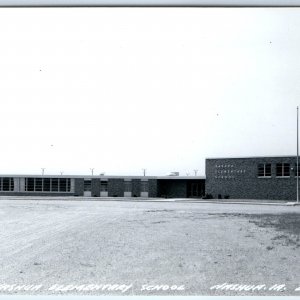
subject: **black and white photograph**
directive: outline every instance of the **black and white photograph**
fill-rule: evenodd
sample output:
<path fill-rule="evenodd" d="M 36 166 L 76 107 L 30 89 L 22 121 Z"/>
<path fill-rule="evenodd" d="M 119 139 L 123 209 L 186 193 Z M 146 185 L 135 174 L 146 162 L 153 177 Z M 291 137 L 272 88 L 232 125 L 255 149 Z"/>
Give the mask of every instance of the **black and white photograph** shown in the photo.
<path fill-rule="evenodd" d="M 0 170 L 0 295 L 112 296 L 300 296 L 300 243 L 299 166 L 300 42 L 300 7 L 2 7 L 0 11 L 0 125 L 1 129 Z"/>

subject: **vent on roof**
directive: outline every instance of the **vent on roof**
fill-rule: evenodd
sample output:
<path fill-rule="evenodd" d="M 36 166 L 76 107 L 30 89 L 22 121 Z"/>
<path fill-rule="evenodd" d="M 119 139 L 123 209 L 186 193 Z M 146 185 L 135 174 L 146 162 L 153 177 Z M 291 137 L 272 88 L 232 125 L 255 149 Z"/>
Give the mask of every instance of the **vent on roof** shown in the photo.
<path fill-rule="evenodd" d="M 172 172 L 167 175 L 169 176 L 179 176 L 179 172 Z"/>

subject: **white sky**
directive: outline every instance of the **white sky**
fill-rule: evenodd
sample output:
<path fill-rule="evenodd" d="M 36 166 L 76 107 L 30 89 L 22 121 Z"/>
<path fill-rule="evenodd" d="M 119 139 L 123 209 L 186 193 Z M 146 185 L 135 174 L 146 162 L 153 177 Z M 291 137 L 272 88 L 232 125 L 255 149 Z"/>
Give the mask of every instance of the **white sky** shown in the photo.
<path fill-rule="evenodd" d="M 205 157 L 292 155 L 296 154 L 296 107 L 300 102 L 300 8 L 89 8 L 7 9 L 1 8 L 0 13 L 0 124 L 1 128 L 0 173 L 40 174 L 42 166 L 46 168 L 45 174 L 90 174 L 90 168 L 95 168 L 94 174 L 119 175 L 142 175 L 142 168 L 147 168 L 147 175 L 164 175 L 172 171 L 179 171 L 181 175 L 192 174 L 194 169 L 199 169 L 198 175 L 205 175 Z"/>

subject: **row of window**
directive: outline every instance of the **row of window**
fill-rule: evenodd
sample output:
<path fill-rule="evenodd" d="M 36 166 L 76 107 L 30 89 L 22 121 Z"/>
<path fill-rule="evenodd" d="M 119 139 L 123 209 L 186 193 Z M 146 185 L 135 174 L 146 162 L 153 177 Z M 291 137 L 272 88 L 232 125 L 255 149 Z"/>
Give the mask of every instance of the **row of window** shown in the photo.
<path fill-rule="evenodd" d="M 108 190 L 108 182 L 106 181 L 101 181 L 100 184 L 100 191 L 101 191 L 104 192 L 102 191 L 107 192 Z M 91 191 L 91 180 L 84 180 L 84 191 Z"/>
<path fill-rule="evenodd" d="M 70 192 L 71 188 L 71 180 L 68 178 L 25 178 L 25 191 L 42 192 Z"/>
<path fill-rule="evenodd" d="M 291 169 L 290 164 L 288 163 L 277 163 L 276 166 L 276 177 L 290 177 Z M 267 164 L 258 164 L 258 177 L 271 177 L 272 175 L 271 164 L 269 163 L 265 163 Z M 297 172 L 297 166 L 296 163 L 294 167 L 295 172 L 295 176 Z M 298 171 L 298 177 L 300 174 L 300 165 Z"/>
<path fill-rule="evenodd" d="M 124 191 L 127 192 L 131 192 L 132 190 L 132 182 L 130 181 L 125 181 L 124 184 Z M 100 191 L 108 192 L 108 182 L 106 181 L 101 181 L 100 184 Z M 84 191 L 91 191 L 91 180 L 84 180 Z M 148 182 L 141 181 L 141 192 L 147 192 L 148 190 Z"/>
<path fill-rule="evenodd" d="M 101 181 L 100 184 L 100 191 L 107 192 L 108 190 L 108 182 L 106 181 Z"/>
<path fill-rule="evenodd" d="M 0 191 L 14 191 L 14 179 L 10 177 L 2 177 L 4 178 L 0 178 Z"/>
<path fill-rule="evenodd" d="M 32 192 L 71 192 L 71 179 L 67 178 L 25 178 L 25 191 Z M 0 180 L 0 191 L 14 191 L 14 178 L 8 177 L 2 177 Z M 132 192 L 132 181 L 124 181 L 124 188 L 125 192 Z M 108 181 L 100 181 L 100 191 L 108 191 Z M 91 180 L 84 180 L 84 191 L 91 191 Z M 141 181 L 141 192 L 148 192 L 148 182 Z"/>

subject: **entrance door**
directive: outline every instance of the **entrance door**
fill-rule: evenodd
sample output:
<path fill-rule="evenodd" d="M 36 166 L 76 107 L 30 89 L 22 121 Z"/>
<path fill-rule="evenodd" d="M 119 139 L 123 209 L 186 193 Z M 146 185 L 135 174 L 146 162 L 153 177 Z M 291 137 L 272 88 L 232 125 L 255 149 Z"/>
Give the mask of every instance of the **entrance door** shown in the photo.
<path fill-rule="evenodd" d="M 89 178 L 88 180 L 84 180 L 84 197 L 91 197 L 91 181 Z"/>
<path fill-rule="evenodd" d="M 201 184 L 197 183 L 193 182 L 195 183 L 191 183 L 189 189 L 188 197 L 199 197 L 203 196 L 203 191 L 201 187 L 202 187 Z"/>

